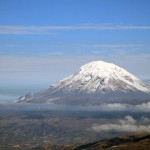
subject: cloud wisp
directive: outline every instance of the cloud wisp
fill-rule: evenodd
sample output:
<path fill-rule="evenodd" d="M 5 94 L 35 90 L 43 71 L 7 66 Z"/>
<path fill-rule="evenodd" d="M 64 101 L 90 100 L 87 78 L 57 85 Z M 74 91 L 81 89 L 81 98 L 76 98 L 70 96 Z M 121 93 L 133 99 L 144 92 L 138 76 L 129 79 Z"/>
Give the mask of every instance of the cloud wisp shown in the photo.
<path fill-rule="evenodd" d="M 123 132 L 142 132 L 146 131 L 149 132 L 150 130 L 150 125 L 145 121 L 148 121 L 149 123 L 150 119 L 145 117 L 143 118 L 142 116 L 141 119 L 142 123 L 138 123 L 137 119 L 136 121 L 132 116 L 125 116 L 124 119 L 120 119 L 115 123 L 108 123 L 102 124 L 100 125 L 96 124 L 92 126 L 92 130 L 97 132 L 108 131 Z"/>
<path fill-rule="evenodd" d="M 0 26 L 0 34 L 56 34 L 52 32 L 54 31 L 75 30 L 150 30 L 150 26 L 146 26 L 132 25 L 109 25 L 93 24 L 83 24 L 79 25 L 73 25 L 57 26 Z"/>
<path fill-rule="evenodd" d="M 137 112 L 146 113 L 150 112 L 150 102 L 146 103 L 144 103 L 136 105 L 123 104 L 119 103 L 107 104 L 103 104 L 96 106 L 87 106 L 86 108 L 82 107 L 78 107 L 77 109 L 88 110 L 98 111 L 105 112 L 133 112 L 131 113 Z"/>
<path fill-rule="evenodd" d="M 104 104 L 100 106 L 101 108 L 101 110 L 106 111 L 123 111 L 138 112 L 150 112 L 150 102 L 146 103 L 144 103 L 137 105 L 122 104 L 118 103 L 110 104 Z"/>

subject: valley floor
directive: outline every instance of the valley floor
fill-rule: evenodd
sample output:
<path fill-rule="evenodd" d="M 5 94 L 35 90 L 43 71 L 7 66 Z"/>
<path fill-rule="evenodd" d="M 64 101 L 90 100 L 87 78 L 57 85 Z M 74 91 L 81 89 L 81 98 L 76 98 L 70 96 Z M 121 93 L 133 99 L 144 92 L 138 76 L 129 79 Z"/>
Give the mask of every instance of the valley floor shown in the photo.
<path fill-rule="evenodd" d="M 104 125 L 108 126 L 112 124 L 116 126 L 122 121 L 122 123 L 128 123 L 128 125 L 137 128 L 142 124 L 146 129 L 149 128 L 150 115 L 149 113 L 113 112 L 106 112 L 89 110 L 85 111 L 73 110 L 40 110 L 12 109 L 8 108 L 4 110 L 1 106 L 0 111 L 0 150 L 32 150 L 30 149 L 39 150 L 70 150 L 74 147 L 74 150 L 86 149 L 88 150 L 93 149 L 93 150 L 104 149 L 119 149 L 120 146 L 126 147 L 128 144 L 135 147 L 146 146 L 149 148 L 150 139 L 149 141 L 149 135 L 143 134 L 139 136 L 140 140 L 132 137 L 128 137 L 124 140 L 122 137 L 111 139 L 113 137 L 117 137 L 121 135 L 130 134 L 134 132 L 129 131 L 101 130 L 104 128 L 100 125 Z M 124 124 L 119 124 L 123 128 Z M 102 139 L 110 138 L 107 140 L 102 140 Z M 83 145 L 86 143 L 90 143 L 91 144 Z M 100 142 L 92 143 L 96 141 Z M 142 123 L 145 121 L 145 124 Z M 99 149 L 95 149 L 96 147 Z"/>
<path fill-rule="evenodd" d="M 93 143 L 89 143 L 84 145 L 76 146 L 78 147 L 71 145 L 66 145 L 59 147 L 55 146 L 47 148 L 41 147 L 34 148 L 31 150 L 149 150 L 150 148 L 150 133 L 142 133 L 138 134 L 130 135 L 126 136 L 116 137 L 108 139 L 104 139 Z"/>

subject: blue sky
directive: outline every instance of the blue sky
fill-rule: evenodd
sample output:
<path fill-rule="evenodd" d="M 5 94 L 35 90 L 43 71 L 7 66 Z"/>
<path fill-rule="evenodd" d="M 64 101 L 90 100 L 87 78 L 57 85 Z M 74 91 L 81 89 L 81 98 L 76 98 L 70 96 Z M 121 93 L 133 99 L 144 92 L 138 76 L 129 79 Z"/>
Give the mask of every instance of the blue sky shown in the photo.
<path fill-rule="evenodd" d="M 102 60 L 114 63 L 128 70 L 137 76 L 142 79 L 150 79 L 150 12 L 150 0 L 0 0 L 0 99 L 2 99 L 4 94 L 7 96 L 8 89 L 11 91 L 14 87 L 23 92 L 17 93 L 15 95 L 29 91 L 37 91 L 49 87 L 49 85 L 71 74 L 79 68 L 82 64 L 95 60 Z"/>

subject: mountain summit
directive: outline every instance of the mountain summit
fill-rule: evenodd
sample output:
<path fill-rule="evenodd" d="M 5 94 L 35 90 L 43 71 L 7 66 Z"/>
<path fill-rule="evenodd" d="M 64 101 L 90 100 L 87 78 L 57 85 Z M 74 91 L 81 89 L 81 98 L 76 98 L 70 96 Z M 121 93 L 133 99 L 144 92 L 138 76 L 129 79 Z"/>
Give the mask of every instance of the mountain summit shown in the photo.
<path fill-rule="evenodd" d="M 20 97 L 17 102 L 41 103 L 59 103 L 63 104 L 90 105 L 95 105 L 105 103 L 118 103 L 137 104 L 150 101 L 150 88 L 146 85 L 139 79 L 127 71 L 122 68 L 110 63 L 108 63 L 101 61 L 95 61 L 84 65 L 74 74 L 57 83 L 52 85 L 50 88 L 44 91 L 38 93 L 32 94 L 28 94 L 25 96 Z"/>

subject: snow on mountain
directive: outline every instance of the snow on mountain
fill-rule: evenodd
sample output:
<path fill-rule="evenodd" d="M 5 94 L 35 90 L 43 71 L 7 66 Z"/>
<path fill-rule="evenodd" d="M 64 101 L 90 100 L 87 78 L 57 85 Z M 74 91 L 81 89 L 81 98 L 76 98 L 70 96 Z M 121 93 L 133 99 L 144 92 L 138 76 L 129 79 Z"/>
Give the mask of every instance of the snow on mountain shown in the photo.
<path fill-rule="evenodd" d="M 65 79 L 53 85 L 47 90 L 37 93 L 33 94 L 29 94 L 18 99 L 18 102 L 22 102 L 43 103 L 53 103 L 74 104 L 92 104 L 92 105 L 104 103 L 128 103 L 135 104 L 150 101 L 150 88 L 144 84 L 141 80 L 136 77 L 122 68 L 110 63 L 108 63 L 101 61 L 96 61 L 89 63 L 82 66 L 79 71 Z"/>

